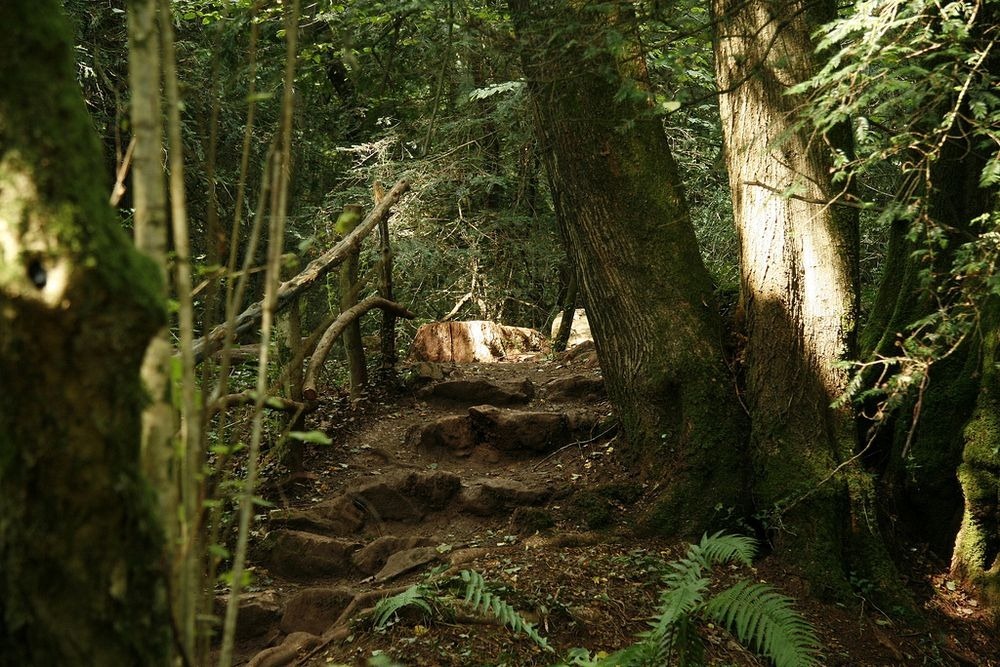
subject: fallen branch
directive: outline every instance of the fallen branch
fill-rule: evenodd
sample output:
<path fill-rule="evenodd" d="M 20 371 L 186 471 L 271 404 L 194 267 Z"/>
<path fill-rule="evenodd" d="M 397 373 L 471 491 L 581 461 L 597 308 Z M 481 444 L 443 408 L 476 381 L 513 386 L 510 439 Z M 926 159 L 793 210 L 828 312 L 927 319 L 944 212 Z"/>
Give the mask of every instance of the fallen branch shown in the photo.
<path fill-rule="evenodd" d="M 277 301 L 275 312 L 280 312 L 299 296 L 302 292 L 316 284 L 332 270 L 345 260 L 352 252 L 357 250 L 366 236 L 391 212 L 391 208 L 410 187 L 408 180 L 400 179 L 358 227 L 333 248 L 311 262 L 304 270 L 279 286 L 276 297 Z M 195 362 L 200 362 L 221 347 L 229 324 L 225 323 L 214 328 L 209 334 L 194 345 Z M 263 301 L 258 301 L 239 314 L 232 323 L 232 329 L 235 335 L 246 333 L 254 327 L 261 320 L 263 313 Z"/>
<path fill-rule="evenodd" d="M 248 344 L 234 347 L 230 349 L 230 364 L 250 363 L 258 361 L 260 352 L 260 348 L 259 344 Z M 221 360 L 222 350 L 218 350 L 212 355 L 217 361 Z"/>
<path fill-rule="evenodd" d="M 377 296 L 372 296 L 360 302 L 356 305 L 342 312 L 326 330 L 316 346 L 307 368 L 303 385 L 303 397 L 311 402 L 317 398 L 316 386 L 316 379 L 334 343 L 343 332 L 349 324 L 373 308 L 378 308 L 406 319 L 414 319 L 416 315 L 401 305 Z"/>
<path fill-rule="evenodd" d="M 315 404 L 308 402 L 302 402 L 276 396 L 268 396 L 263 403 L 263 408 L 284 412 L 305 414 L 315 409 Z M 220 411 L 238 405 L 251 405 L 256 403 L 257 397 L 257 392 L 252 390 L 236 393 L 219 398 L 209 407 L 209 416 L 213 416 Z"/>

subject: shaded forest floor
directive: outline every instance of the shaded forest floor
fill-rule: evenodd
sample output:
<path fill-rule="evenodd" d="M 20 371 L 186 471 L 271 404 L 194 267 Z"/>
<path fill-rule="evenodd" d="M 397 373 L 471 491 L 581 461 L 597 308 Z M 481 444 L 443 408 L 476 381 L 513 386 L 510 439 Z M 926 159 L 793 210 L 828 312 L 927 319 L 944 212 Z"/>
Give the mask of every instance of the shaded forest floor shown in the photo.
<path fill-rule="evenodd" d="M 393 395 L 374 396 L 352 411 L 346 398 L 325 399 L 312 424 L 330 435 L 335 444 L 307 451 L 305 473 L 290 479 L 274 467 L 266 474 L 262 494 L 275 504 L 255 535 L 252 553 L 254 581 L 240 608 L 239 653 L 251 666 L 361 664 L 380 654 L 404 665 L 553 665 L 573 647 L 610 652 L 628 645 L 647 625 L 657 601 L 663 564 L 683 555 L 686 543 L 634 535 L 632 529 L 651 484 L 632 477 L 620 460 L 617 433 L 592 349 L 582 346 L 554 359 L 456 366 L 419 365 L 410 369 L 410 388 Z M 745 578 L 772 583 L 793 599 L 824 641 L 824 665 L 1000 665 L 1000 644 L 973 600 L 947 580 L 947 565 L 915 545 L 905 566 L 909 584 L 927 619 L 923 626 L 911 626 L 865 600 L 862 581 L 855 601 L 836 604 L 815 601 L 793 565 L 772 556 L 760 558 L 753 568 L 722 568 L 721 580 Z M 461 569 L 479 572 L 492 590 L 534 624 L 557 652 L 548 654 L 530 640 L 462 606 Z M 376 630 L 371 611 L 379 599 L 420 582 L 426 583 L 429 614 L 411 605 Z M 703 627 L 710 664 L 761 665 L 766 663 L 740 647 L 723 629 Z"/>

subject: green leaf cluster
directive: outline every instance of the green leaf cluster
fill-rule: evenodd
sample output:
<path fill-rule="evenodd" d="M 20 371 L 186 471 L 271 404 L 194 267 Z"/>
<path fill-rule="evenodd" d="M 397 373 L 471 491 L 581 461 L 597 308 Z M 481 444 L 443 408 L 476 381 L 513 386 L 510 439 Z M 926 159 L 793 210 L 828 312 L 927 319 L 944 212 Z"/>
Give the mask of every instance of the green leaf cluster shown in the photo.
<path fill-rule="evenodd" d="M 437 608 L 448 609 L 458 605 L 468 607 L 475 613 L 485 616 L 492 616 L 517 634 L 523 635 L 548 652 L 554 651 L 544 637 L 510 604 L 492 590 L 482 576 L 476 571 L 462 570 L 457 579 L 451 579 L 443 593 L 427 583 L 414 585 L 402 592 L 382 600 L 373 609 L 374 626 L 378 629 L 385 628 L 399 611 L 408 607 L 414 607 L 427 617 L 433 617 Z M 453 595 L 456 588 L 461 588 L 461 598 Z"/>
<path fill-rule="evenodd" d="M 807 667 L 819 665 L 819 642 L 812 627 L 792 606 L 792 600 L 767 584 L 742 580 L 714 595 L 710 594 L 713 567 L 729 563 L 737 563 L 750 566 L 756 551 L 755 541 L 745 536 L 715 533 L 690 546 L 682 558 L 669 564 L 662 578 L 665 587 L 661 595 L 656 617 L 650 622 L 651 629 L 641 634 L 638 643 L 610 655 L 596 658 L 584 649 L 573 649 L 564 664 L 591 667 L 649 667 L 676 664 L 684 667 L 704 664 L 704 647 L 697 627 L 703 623 L 712 622 L 728 629 L 739 641 L 768 658 L 778 667 Z"/>

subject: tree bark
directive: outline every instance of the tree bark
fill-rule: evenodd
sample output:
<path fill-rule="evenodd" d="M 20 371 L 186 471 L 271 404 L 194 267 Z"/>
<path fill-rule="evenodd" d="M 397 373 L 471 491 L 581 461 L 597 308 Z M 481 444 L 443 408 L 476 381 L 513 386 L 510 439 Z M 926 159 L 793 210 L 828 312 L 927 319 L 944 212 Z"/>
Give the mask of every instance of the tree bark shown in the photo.
<path fill-rule="evenodd" d="M 573 321 L 576 308 L 579 280 L 575 268 L 571 266 L 570 269 L 571 273 L 566 295 L 561 309 L 562 317 L 559 327 L 553 341 L 553 350 L 557 352 L 565 351 L 571 334 Z"/>
<path fill-rule="evenodd" d="M 932 158 L 915 150 L 903 193 L 912 199 L 905 204 L 925 207 L 926 218 L 911 239 L 911 222 L 902 219 L 895 223 L 873 315 L 862 338 L 866 358 L 878 355 L 893 357 L 901 353 L 898 345 L 915 323 L 932 314 L 945 311 L 950 316 L 974 304 L 974 328 L 946 358 L 933 360 L 924 389 L 895 411 L 883 431 L 879 455 L 885 461 L 881 488 L 899 522 L 900 529 L 927 542 L 944 557 L 951 551 L 952 575 L 981 591 L 985 605 L 1000 619 L 1000 422 L 1000 379 L 996 366 L 1000 341 L 1000 304 L 987 285 L 964 281 L 960 286 L 951 273 L 962 244 L 977 240 L 987 229 L 976 220 L 998 209 L 998 187 L 983 187 L 980 180 L 987 162 L 996 151 L 977 140 L 972 111 L 957 91 L 926 113 L 927 124 L 938 123 L 958 103 L 959 109 L 945 135 L 930 134 L 936 147 Z M 971 45 L 989 50 L 999 18 L 996 6 L 987 3 L 979 7 L 970 28 Z M 1000 54 L 991 50 L 971 83 L 976 86 L 995 82 L 1000 70 Z M 934 248 L 932 253 L 915 254 L 915 250 Z"/>
<path fill-rule="evenodd" d="M 659 119 L 645 101 L 615 100 L 624 82 L 645 91 L 645 61 L 639 49 L 629 2 L 596 5 L 568 0 L 509 0 L 511 14 L 523 48 L 522 60 L 534 109 L 535 125 L 570 256 L 577 269 L 609 394 L 619 411 L 630 453 L 659 496 L 646 522 L 649 527 L 666 533 L 695 534 L 703 531 L 717 510 L 739 504 L 742 488 L 740 414 L 731 378 L 723 362 L 721 326 L 708 273 L 703 266 L 678 175 Z"/>
<path fill-rule="evenodd" d="M 362 344 L 360 322 L 358 318 L 353 318 L 347 322 L 342 334 L 342 338 L 349 369 L 349 388 L 352 401 L 360 398 L 367 384 L 367 365 L 364 348 Z M 359 248 L 355 247 L 340 266 L 339 288 L 341 313 L 345 313 L 356 305 L 359 290 L 358 279 L 360 255 Z M 355 209 L 356 216 L 360 220 L 362 208 L 360 205 L 347 205 L 344 210 Z"/>
<path fill-rule="evenodd" d="M 380 260 L 379 294 L 384 300 L 394 301 L 393 278 L 393 253 L 387 217 L 379 222 Z M 380 340 L 381 368 L 383 372 L 389 372 L 393 370 L 398 360 L 398 356 L 396 348 L 396 315 L 388 310 L 383 310 L 380 334 Z M 375 204 L 379 204 L 384 196 L 381 185 L 376 183 L 375 194 Z"/>
<path fill-rule="evenodd" d="M 76 83 L 70 35 L 57 0 L 12 0 L 0 4 L 0 21 L 10 27 L 0 35 L 0 192 L 0 433 L 0 664 L 165 665 L 169 635 L 161 566 L 162 542 L 152 494 L 140 475 L 139 447 L 144 396 L 138 373 L 148 343 L 165 321 L 160 275 L 153 264 L 138 254 L 119 227 L 107 203 L 99 145 Z"/>
<path fill-rule="evenodd" d="M 981 341 L 981 381 L 974 412 L 963 430 L 964 442 L 958 476 L 964 502 L 962 519 L 955 542 L 950 568 L 954 576 L 971 584 L 983 595 L 986 607 L 993 612 L 995 619 L 1000 619 L 1000 453 L 1000 370 L 1000 301 L 993 295 L 984 309 L 982 324 L 984 335 Z M 938 473 L 947 471 L 939 468 Z"/>
<path fill-rule="evenodd" d="M 859 295 L 857 218 L 851 209 L 836 204 L 842 194 L 831 182 L 831 164 L 822 145 L 794 126 L 798 99 L 785 92 L 817 71 L 811 32 L 836 16 L 833 1 L 715 0 L 715 58 L 727 165 L 741 255 L 741 299 L 747 322 L 746 396 L 751 418 L 751 450 L 755 473 L 753 491 L 758 508 L 770 514 L 775 540 L 804 566 L 813 584 L 846 595 L 847 564 L 841 560 L 846 538 L 881 545 L 874 522 L 863 520 L 865 508 L 872 517 L 872 481 L 858 463 L 843 465 L 855 454 L 856 432 L 851 407 L 833 408 L 830 404 L 846 390 L 847 376 L 837 362 L 854 358 Z M 846 137 L 827 137 L 846 149 Z"/>
<path fill-rule="evenodd" d="M 132 171 L 132 198 L 134 209 L 134 239 L 136 247 L 155 262 L 160 271 L 163 298 L 167 298 L 167 250 L 168 246 L 166 186 L 162 161 L 163 149 L 163 118 L 160 93 L 161 69 L 157 0 L 128 2 L 130 117 L 135 144 Z M 170 380 L 170 366 L 173 353 L 166 324 L 148 346 L 142 369 L 142 380 L 150 400 L 143 413 L 142 457 L 144 472 L 158 493 L 163 517 L 174 517 L 177 500 L 174 483 L 170 476 L 173 441 L 177 428 L 177 415 L 172 402 Z M 173 526 L 168 522 L 165 526 L 169 534 Z"/>

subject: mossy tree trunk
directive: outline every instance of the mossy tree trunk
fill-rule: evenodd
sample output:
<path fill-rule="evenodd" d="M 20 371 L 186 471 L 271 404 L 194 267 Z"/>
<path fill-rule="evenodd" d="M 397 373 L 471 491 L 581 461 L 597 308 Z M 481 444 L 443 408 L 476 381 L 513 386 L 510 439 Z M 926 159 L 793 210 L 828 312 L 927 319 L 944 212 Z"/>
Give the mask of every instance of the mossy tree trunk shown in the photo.
<path fill-rule="evenodd" d="M 945 358 L 934 362 L 928 373 L 926 391 L 914 393 L 881 428 L 869 456 L 880 472 L 880 494 L 896 518 L 900 534 L 925 541 L 945 558 L 953 546 L 955 533 L 961 520 L 962 494 L 955 471 L 962 459 L 963 429 L 975 410 L 980 384 L 981 353 L 979 336 L 970 336 Z M 937 248 L 933 254 L 914 254 L 926 239 L 909 239 L 910 223 L 907 219 L 893 222 L 882 276 L 872 313 L 861 335 L 861 357 L 868 360 L 877 356 L 894 358 L 903 352 L 898 345 L 912 324 L 949 305 L 928 289 L 920 274 L 929 271 L 941 277 L 949 273 L 956 247 L 974 234 L 968 223 L 988 207 L 978 183 L 983 164 L 962 140 L 947 140 L 937 161 L 931 167 L 931 182 L 936 184 L 929 194 L 929 215 L 946 231 L 947 247 Z"/>
<path fill-rule="evenodd" d="M 874 494 L 872 480 L 857 464 L 843 466 L 855 453 L 857 438 L 851 407 L 833 408 L 830 404 L 846 389 L 847 375 L 836 363 L 854 358 L 858 307 L 858 234 L 856 214 L 836 202 L 842 193 L 831 182 L 831 164 L 822 145 L 794 127 L 797 98 L 785 94 L 788 88 L 812 76 L 816 68 L 811 32 L 836 15 L 834 2 L 715 0 L 716 33 L 714 43 L 726 157 L 741 255 L 741 299 L 747 320 L 747 358 L 746 395 L 750 412 L 755 502 L 771 518 L 775 540 L 805 567 L 813 583 L 845 594 L 849 562 L 858 556 L 866 560 L 882 551 L 876 525 L 863 519 Z M 878 568 L 888 562 L 879 556 Z"/>
<path fill-rule="evenodd" d="M 619 412 L 631 454 L 661 495 L 648 520 L 658 531 L 693 534 L 704 530 L 717 508 L 738 505 L 742 492 L 741 415 L 730 376 L 723 362 L 721 328 L 709 275 L 703 266 L 678 175 L 660 120 L 648 104 L 644 56 L 639 49 L 630 2 L 590 4 L 571 0 L 510 0 L 509 5 L 522 49 L 522 60 L 534 109 L 535 126 L 571 260 L 576 265 L 608 391 Z M 615 100 L 623 85 L 633 89 L 622 101 Z"/>
<path fill-rule="evenodd" d="M 954 576 L 973 585 L 984 597 L 995 618 L 1000 619 L 1000 369 L 1000 300 L 993 296 L 984 309 L 982 324 L 984 334 L 981 340 L 981 383 L 974 411 L 963 432 L 964 444 L 961 463 L 958 469 L 958 479 L 964 499 L 964 509 L 952 556 L 951 567 Z"/>
<path fill-rule="evenodd" d="M 903 192 L 925 203 L 927 219 L 912 238 L 909 221 L 898 221 L 893 228 L 883 276 L 872 317 L 862 336 L 864 357 L 899 355 L 899 342 L 915 323 L 935 313 L 968 313 L 970 303 L 975 306 L 973 327 L 944 358 L 934 360 L 923 388 L 895 412 L 879 443 L 884 468 L 881 487 L 904 532 L 928 543 L 945 557 L 950 550 L 953 575 L 979 589 L 993 612 L 1000 619 L 1000 385 L 997 368 L 1000 339 L 1000 305 L 995 294 L 976 293 L 972 282 L 956 280 L 952 271 L 961 246 L 992 230 L 978 222 L 986 213 L 996 215 L 1000 202 L 996 186 L 982 187 L 981 177 L 994 148 L 977 140 L 972 124 L 975 115 L 957 93 L 926 116 L 928 125 L 946 116 L 957 102 L 960 106 L 945 137 L 934 139 L 933 160 L 915 150 L 914 163 L 922 166 L 909 172 Z M 980 68 L 995 79 L 1000 69 L 1000 54 L 990 48 L 1000 13 L 995 5 L 982 5 L 969 36 L 987 56 Z M 979 283 L 980 292 L 989 292 L 988 284 Z"/>
<path fill-rule="evenodd" d="M 75 81 L 72 41 L 57 0 L 11 0 L 0 4 L 0 21 L 9 27 L 0 36 L 0 240 L 0 491 L 0 665 L 164 665 L 168 625 L 163 584 L 161 537 L 154 511 L 155 500 L 140 475 L 139 449 L 143 395 L 138 372 L 149 341 L 165 320 L 157 270 L 138 254 L 118 226 L 107 201 L 99 144 Z"/>

